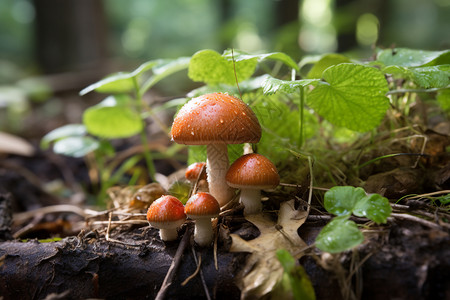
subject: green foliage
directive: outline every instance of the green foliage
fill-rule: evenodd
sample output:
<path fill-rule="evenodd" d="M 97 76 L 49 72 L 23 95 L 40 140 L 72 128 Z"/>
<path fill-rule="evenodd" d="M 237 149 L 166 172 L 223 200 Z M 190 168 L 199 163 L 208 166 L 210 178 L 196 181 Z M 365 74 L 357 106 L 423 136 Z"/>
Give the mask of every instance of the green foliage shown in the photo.
<path fill-rule="evenodd" d="M 351 63 L 351 60 L 347 57 L 343 55 L 339 54 L 331 53 L 332 54 L 328 54 L 321 56 L 319 60 L 315 62 L 311 69 L 308 73 L 306 77 L 309 78 L 318 78 L 318 79 L 322 78 L 322 75 L 325 70 L 329 67 L 343 63 Z"/>
<path fill-rule="evenodd" d="M 352 213 L 357 216 L 361 217 L 365 217 L 377 223 L 385 223 L 390 215 L 392 210 L 388 200 L 384 197 L 378 194 L 373 194 L 367 195 L 363 189 L 358 187 L 344 186 L 335 186 L 325 193 L 324 202 L 324 206 L 327 211 L 338 216 L 328 223 L 321 231 L 316 239 L 316 246 L 320 249 L 327 252 L 334 253 L 341 252 L 356 246 L 363 242 L 364 236 L 359 230 L 355 222 L 348 220 Z"/>
<path fill-rule="evenodd" d="M 325 193 L 324 200 L 324 206 L 327 211 L 335 215 L 340 216 L 347 216 L 351 214 L 355 206 L 358 201 L 366 196 L 365 192 L 361 187 L 356 188 L 349 186 L 344 186 L 342 187 L 334 187 Z"/>
<path fill-rule="evenodd" d="M 302 266 L 297 264 L 294 258 L 288 251 L 284 249 L 279 249 L 276 253 L 277 258 L 280 262 L 283 268 L 284 272 L 282 281 L 280 285 L 283 288 L 274 291 L 271 299 L 284 299 L 285 293 L 291 292 L 294 299 L 299 300 L 315 300 L 316 298 L 313 286 L 306 272 Z"/>
<path fill-rule="evenodd" d="M 270 76 L 269 75 L 263 85 L 263 90 L 264 94 L 269 95 L 274 94 L 280 91 L 286 93 L 293 93 L 297 92 L 301 88 L 311 85 L 315 85 L 320 81 L 317 79 L 313 79 L 293 80 L 291 81 L 281 80 Z"/>
<path fill-rule="evenodd" d="M 95 136 L 103 138 L 116 138 L 129 137 L 139 133 L 143 128 L 143 123 L 138 112 L 132 107 L 132 100 L 128 95 L 119 94 L 121 95 L 110 96 L 108 97 L 98 104 L 87 109 L 83 115 L 83 121 L 89 133 Z"/>
<path fill-rule="evenodd" d="M 348 220 L 348 217 L 344 216 L 334 218 L 332 221 L 331 221 L 321 230 L 319 234 L 316 238 L 316 244 L 317 248 L 327 252 L 334 253 L 338 253 L 347 250 L 360 244 L 364 241 L 364 236 L 358 228 L 355 222 Z"/>
<path fill-rule="evenodd" d="M 233 52 L 230 50 L 225 51 L 223 55 L 221 55 L 215 51 L 211 50 L 201 50 L 193 55 L 190 61 L 188 75 L 192 80 L 206 83 L 210 85 L 225 84 L 230 85 L 234 85 L 236 81 L 240 82 L 249 79 L 254 72 L 258 63 L 267 59 L 277 60 L 282 62 L 292 68 L 296 69 L 298 68 L 296 64 L 290 57 L 283 53 L 272 53 L 257 55 L 252 55 L 237 51 Z"/>
<path fill-rule="evenodd" d="M 309 95 L 307 99 L 307 104 L 315 110 L 320 115 L 335 125 L 362 132 L 371 130 L 378 126 L 385 115 L 389 105 L 389 101 L 385 95 L 388 90 L 387 83 L 382 73 L 378 70 L 374 68 L 355 64 L 340 64 L 326 69 L 322 75 L 325 82 L 318 85 Z"/>
<path fill-rule="evenodd" d="M 55 143 L 54 148 L 58 153 L 80 157 L 93 151 L 97 160 L 106 149 L 103 145 L 110 139 L 125 138 L 140 134 L 145 150 L 143 154 L 152 178 L 154 174 L 152 153 L 148 150 L 144 123 L 145 119 L 154 115 L 154 108 L 146 106 L 142 99 L 142 95 L 160 81 L 181 70 L 188 69 L 188 78 L 206 84 L 188 93 L 189 98 L 212 92 L 227 92 L 242 98 L 255 112 L 263 129 L 261 141 L 257 146 L 258 152 L 268 156 L 276 165 L 281 165 L 293 153 L 304 153 L 302 149 L 307 142 L 317 140 L 318 132 L 324 137 L 332 137 L 336 140 L 345 141 L 361 132 L 371 131 L 381 124 L 390 106 L 388 94 L 395 94 L 395 90 L 391 92 L 385 76 L 402 79 L 406 88 L 421 88 L 425 92 L 437 92 L 437 100 L 444 110 L 450 111 L 449 100 L 450 51 L 427 51 L 398 48 L 377 51 L 376 61 L 370 63 L 355 61 L 344 55 L 332 53 L 314 57 L 306 57 L 298 64 L 287 55 L 280 52 L 256 54 L 227 50 L 222 54 L 212 50 L 202 50 L 189 57 L 152 60 L 144 63 L 133 71 L 113 74 L 83 89 L 81 95 L 93 91 L 109 94 L 102 102 L 89 108 L 83 114 L 83 124 L 60 128 L 43 137 L 42 148 L 48 148 L 51 143 Z M 371 196 L 363 201 L 352 199 L 344 204 L 340 202 L 326 202 L 332 212 L 339 216 L 353 214 L 370 218 L 377 222 L 385 222 L 385 213 L 378 214 L 379 206 L 384 200 Z M 205 161 L 205 146 L 189 147 L 188 162 Z M 277 67 L 284 65 L 292 70 L 280 77 L 269 72 L 267 60 L 278 62 Z M 228 150 L 231 162 L 242 154 L 242 145 L 231 145 Z M 177 99 L 163 105 L 158 109 L 171 109 L 185 103 L 188 99 Z M 302 78 L 296 72 L 308 70 Z M 357 190 L 355 198 L 359 199 L 362 191 Z M 394 106 L 396 97 L 391 96 Z M 340 139 L 338 132 L 345 133 Z M 103 161 L 99 165 L 105 166 Z"/>
<path fill-rule="evenodd" d="M 428 66 L 432 66 L 446 64 L 450 64 L 450 50 L 436 51 L 432 51 L 418 50 L 403 48 L 395 48 L 393 49 L 387 49 L 378 51 L 377 56 L 377 62 L 381 63 L 386 66 L 414 67 Z"/>

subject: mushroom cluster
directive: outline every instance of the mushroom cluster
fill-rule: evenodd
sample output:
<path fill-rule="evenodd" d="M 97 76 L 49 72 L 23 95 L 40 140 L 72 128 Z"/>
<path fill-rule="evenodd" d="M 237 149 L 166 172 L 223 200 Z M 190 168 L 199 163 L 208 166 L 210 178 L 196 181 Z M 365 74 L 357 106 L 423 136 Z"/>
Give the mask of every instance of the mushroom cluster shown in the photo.
<path fill-rule="evenodd" d="M 211 219 L 219 216 L 220 208 L 229 202 L 235 194 L 235 189 L 241 189 L 240 201 L 244 206 L 244 215 L 260 213 L 262 208 L 260 192 L 263 189 L 274 189 L 279 183 L 279 176 L 275 166 L 266 158 L 260 154 L 250 153 L 244 155 L 238 159 L 229 167 L 229 162 L 227 144 L 258 143 L 261 137 L 261 127 L 256 116 L 249 106 L 239 99 L 224 93 L 213 93 L 193 98 L 182 107 L 174 120 L 171 130 L 172 140 L 180 144 L 193 145 L 206 145 L 207 156 L 206 169 L 207 189 L 209 193 L 201 191 L 193 195 L 184 206 L 179 200 L 172 196 L 165 196 L 161 197 L 179 201 L 170 203 L 176 217 L 168 216 L 167 207 L 162 205 L 160 199 L 156 200 L 148 209 L 147 218 L 151 225 L 161 229 L 160 233 L 162 240 L 176 239 L 177 235 L 176 228 L 180 226 L 187 217 L 195 221 L 194 241 L 201 246 L 209 246 L 213 239 L 213 230 Z M 193 184 L 205 180 L 203 173 L 204 163 L 197 163 L 188 167 L 185 178 Z M 154 217 L 153 213 L 159 210 L 161 206 L 164 218 Z M 167 219 L 173 219 L 173 225 L 168 225 Z"/>
<path fill-rule="evenodd" d="M 195 221 L 194 241 L 200 246 L 206 246 L 210 245 L 213 239 L 213 230 L 211 220 L 219 215 L 220 207 L 216 199 L 208 193 L 204 192 L 200 192 L 192 196 L 184 206 L 179 199 L 173 196 L 165 195 L 154 201 L 149 207 L 147 213 L 147 220 L 151 226 L 160 229 L 160 238 L 164 241 L 172 241 L 177 239 L 178 235 L 177 230 L 185 221 L 187 217 Z"/>

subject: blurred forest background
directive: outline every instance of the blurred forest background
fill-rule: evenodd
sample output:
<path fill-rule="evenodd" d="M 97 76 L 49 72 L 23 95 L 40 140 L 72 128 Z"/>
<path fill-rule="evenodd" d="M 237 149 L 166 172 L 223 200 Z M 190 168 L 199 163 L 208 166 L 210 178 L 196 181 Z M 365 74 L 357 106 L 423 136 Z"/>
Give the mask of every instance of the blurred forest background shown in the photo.
<path fill-rule="evenodd" d="M 333 52 L 345 53 L 356 58 L 369 58 L 373 53 L 374 46 L 387 48 L 392 46 L 431 50 L 447 49 L 450 45 L 450 0 L 278 0 L 170 0 L 132 0 L 124 1 L 102 0 L 1 0 L 0 5 L 0 130 L 37 140 L 50 130 L 63 124 L 80 122 L 83 107 L 96 102 L 99 98 L 79 97 L 78 91 L 109 73 L 124 70 L 131 70 L 145 61 L 158 58 L 175 58 L 181 56 L 190 56 L 200 49 L 212 49 L 220 52 L 231 47 L 253 53 L 277 51 L 285 52 L 297 61 L 305 55 Z M 190 83 L 186 76 L 178 76 L 176 85 L 163 82 L 158 85 L 160 95 L 183 96 L 189 89 Z"/>

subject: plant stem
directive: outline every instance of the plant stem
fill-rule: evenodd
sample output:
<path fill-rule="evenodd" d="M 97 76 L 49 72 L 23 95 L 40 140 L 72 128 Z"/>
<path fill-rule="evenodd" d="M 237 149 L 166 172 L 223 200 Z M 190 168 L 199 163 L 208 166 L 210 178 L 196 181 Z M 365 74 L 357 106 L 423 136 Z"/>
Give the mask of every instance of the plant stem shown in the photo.
<path fill-rule="evenodd" d="M 155 169 L 153 161 L 150 150 L 148 144 L 148 140 L 146 132 L 146 128 L 144 125 L 140 133 L 141 141 L 142 144 L 144 149 L 143 154 L 145 159 L 149 174 L 151 180 L 155 182 Z M 142 96 L 136 77 L 133 77 L 133 81 L 135 89 L 136 97 L 136 105 L 138 110 L 140 114 L 142 114 L 143 102 Z M 140 120 L 144 123 L 145 123 L 145 120 Z"/>
<path fill-rule="evenodd" d="M 304 134 L 303 135 L 304 127 L 304 106 L 305 98 L 304 87 L 300 87 L 300 102 L 299 107 L 300 119 L 299 117 L 300 122 L 300 126 L 299 143 L 300 150 L 303 144 Z"/>

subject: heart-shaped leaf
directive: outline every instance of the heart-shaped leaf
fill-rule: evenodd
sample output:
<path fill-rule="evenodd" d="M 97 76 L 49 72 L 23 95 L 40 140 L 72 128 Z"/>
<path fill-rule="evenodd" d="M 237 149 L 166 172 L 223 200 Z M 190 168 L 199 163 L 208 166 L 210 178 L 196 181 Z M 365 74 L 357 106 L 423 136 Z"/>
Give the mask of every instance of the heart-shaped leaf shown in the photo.
<path fill-rule="evenodd" d="M 389 107 L 389 100 L 385 95 L 388 91 L 388 85 L 382 72 L 377 69 L 356 64 L 340 64 L 328 68 L 324 72 L 322 76 L 326 83 L 321 83 L 311 92 L 307 98 L 307 104 L 323 117 L 335 125 L 345 127 L 352 130 L 363 132 L 373 129 L 379 125 Z"/>
<path fill-rule="evenodd" d="M 143 127 L 143 123 L 138 112 L 132 109 L 129 97 L 123 95 L 119 96 L 110 96 L 100 103 L 86 110 L 83 115 L 83 121 L 89 133 L 104 138 L 119 138 L 130 137 L 141 131 Z"/>
<path fill-rule="evenodd" d="M 40 145 L 42 149 L 48 149 L 51 143 L 63 138 L 77 136 L 84 136 L 87 132 L 86 127 L 82 124 L 69 124 L 61 127 L 59 127 L 49 132 L 42 138 L 41 143 Z"/>
<path fill-rule="evenodd" d="M 91 152 L 97 149 L 101 145 L 98 141 L 91 137 L 87 136 L 72 136 L 57 140 L 55 143 L 53 149 L 55 153 L 73 157 L 82 157 Z"/>
<path fill-rule="evenodd" d="M 327 211 L 334 214 L 338 216 L 350 215 L 355 207 L 356 203 L 366 196 L 365 192 L 361 187 L 356 188 L 351 186 L 337 186 L 332 188 L 325 193 L 324 200 L 324 206 Z"/>
<path fill-rule="evenodd" d="M 348 220 L 348 216 L 343 216 L 341 217 L 336 217 L 331 221 L 321 230 L 316 239 L 316 245 L 320 250 L 332 253 L 338 253 L 347 250 L 356 246 L 363 242 L 364 236 L 358 228 L 355 222 Z"/>
<path fill-rule="evenodd" d="M 188 72 L 188 76 L 194 81 L 198 81 L 213 85 L 221 83 L 232 85 L 236 85 L 236 77 L 239 82 L 247 79 L 254 73 L 258 60 L 254 58 L 246 60 L 236 61 L 234 65 L 232 60 L 227 59 L 215 51 L 211 50 L 202 50 L 193 55 L 190 61 Z M 235 75 L 235 71 L 236 69 L 236 76 Z"/>
<path fill-rule="evenodd" d="M 392 211 L 392 209 L 388 200 L 388 199 L 378 194 L 372 194 L 364 197 L 358 201 L 353 209 L 353 214 L 360 217 L 366 217 L 373 221 L 377 223 L 386 223 L 387 219 L 390 215 Z"/>

